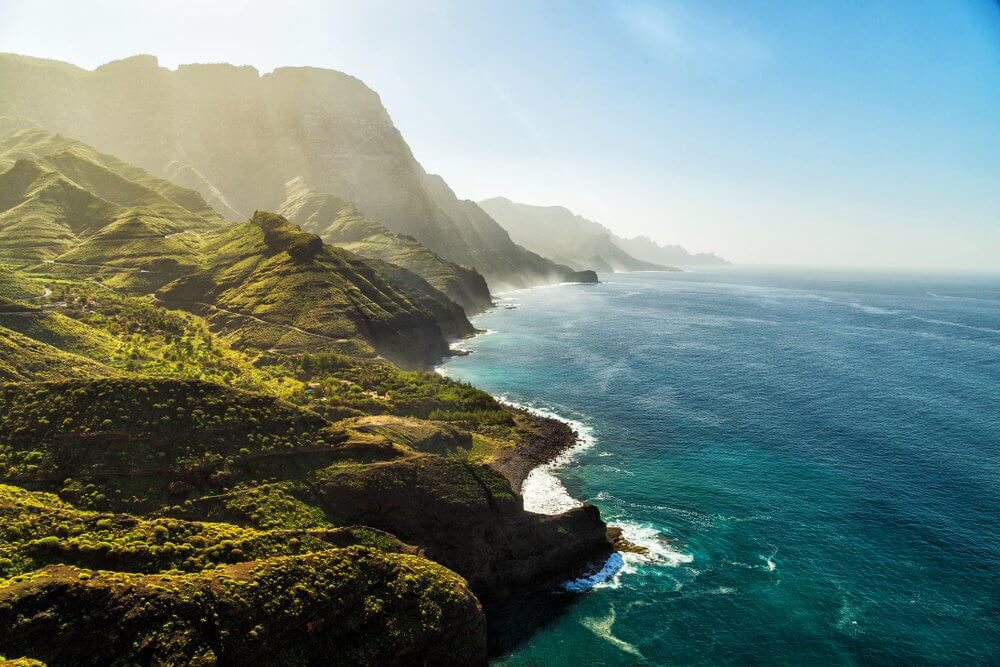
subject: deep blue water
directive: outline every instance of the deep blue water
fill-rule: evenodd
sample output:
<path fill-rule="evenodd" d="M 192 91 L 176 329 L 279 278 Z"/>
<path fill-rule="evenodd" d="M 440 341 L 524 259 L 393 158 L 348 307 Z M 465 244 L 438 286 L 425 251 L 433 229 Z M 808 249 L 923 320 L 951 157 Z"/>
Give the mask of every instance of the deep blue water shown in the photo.
<path fill-rule="evenodd" d="M 502 307 L 475 319 L 477 326 L 497 332 L 468 342 L 473 355 L 452 359 L 443 371 L 494 393 L 580 421 L 594 441 L 555 472 L 569 494 L 600 506 L 603 516 L 655 551 L 645 562 L 630 556 L 623 571 L 579 598 L 570 610 L 498 661 L 508 665 L 617 664 L 1000 664 L 1000 277 L 733 269 L 685 274 L 639 273 L 602 276 L 603 284 L 557 286 L 510 293 Z M 542 485 L 535 489 L 535 504 L 560 493 Z"/>

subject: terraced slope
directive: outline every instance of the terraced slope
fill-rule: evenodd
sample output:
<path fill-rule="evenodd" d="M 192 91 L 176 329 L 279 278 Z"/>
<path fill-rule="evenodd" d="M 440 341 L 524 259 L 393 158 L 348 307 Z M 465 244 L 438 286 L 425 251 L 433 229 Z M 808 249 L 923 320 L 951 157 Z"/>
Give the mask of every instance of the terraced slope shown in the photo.
<path fill-rule="evenodd" d="M 156 292 L 161 302 L 197 312 L 236 345 L 285 351 L 322 350 L 357 352 L 358 340 L 369 345 L 377 352 L 405 366 L 424 367 L 449 353 L 446 337 L 457 337 L 474 331 L 460 307 L 417 276 L 403 269 L 362 259 L 339 248 L 324 245 L 317 236 L 303 232 L 279 215 L 257 212 L 249 222 L 204 238 L 201 249 L 206 269 L 174 281 Z"/>
<path fill-rule="evenodd" d="M 445 260 L 411 236 L 392 233 L 383 225 L 362 215 L 356 206 L 342 199 L 310 190 L 301 178 L 295 178 L 286 185 L 286 198 L 279 212 L 291 222 L 300 226 L 303 230 L 317 234 L 326 243 L 340 247 L 367 258 L 381 260 L 406 269 L 418 275 L 463 307 L 469 316 L 482 311 L 493 305 L 485 279 L 476 270 Z"/>

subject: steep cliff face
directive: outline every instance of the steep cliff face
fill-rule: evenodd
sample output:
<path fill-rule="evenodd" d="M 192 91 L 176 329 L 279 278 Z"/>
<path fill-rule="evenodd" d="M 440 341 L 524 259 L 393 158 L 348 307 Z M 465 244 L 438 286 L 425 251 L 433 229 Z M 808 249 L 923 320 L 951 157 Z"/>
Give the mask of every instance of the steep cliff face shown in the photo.
<path fill-rule="evenodd" d="M 398 233 L 409 234 L 445 259 L 477 268 L 492 284 L 518 286 L 571 279 L 569 269 L 527 251 L 513 243 L 505 231 L 473 202 L 459 200 L 440 178 L 426 174 L 391 121 L 377 94 L 353 77 L 336 71 L 313 68 L 280 68 L 262 76 L 253 68 L 228 65 L 184 65 L 173 71 L 159 67 L 154 56 L 137 56 L 101 66 L 92 72 L 61 63 L 0 54 L 0 111 L 37 121 L 45 127 L 78 138 L 199 191 L 214 208 L 235 218 L 257 209 L 278 209 L 283 201 L 285 182 L 300 176 L 312 189 L 357 203 L 362 213 Z"/>

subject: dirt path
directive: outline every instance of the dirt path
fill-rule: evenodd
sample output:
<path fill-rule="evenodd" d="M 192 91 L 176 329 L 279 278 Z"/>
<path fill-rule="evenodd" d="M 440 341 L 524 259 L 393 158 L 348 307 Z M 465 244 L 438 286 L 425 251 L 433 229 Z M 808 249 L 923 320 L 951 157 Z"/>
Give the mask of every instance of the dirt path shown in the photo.
<path fill-rule="evenodd" d="M 44 260 L 45 262 L 50 264 L 88 268 L 103 268 L 126 272 L 148 273 L 150 271 L 131 267 L 122 267 L 104 264 L 82 264 L 72 263 L 55 260 Z"/>
<path fill-rule="evenodd" d="M 190 302 L 213 310 L 226 313 L 236 317 L 246 318 L 265 325 L 284 329 L 296 332 L 304 335 L 311 336 L 337 343 L 348 343 L 353 341 L 353 339 L 347 338 L 336 338 L 313 332 L 291 325 L 283 324 L 270 321 L 260 318 L 256 316 L 227 309 L 210 304 L 201 302 Z"/>

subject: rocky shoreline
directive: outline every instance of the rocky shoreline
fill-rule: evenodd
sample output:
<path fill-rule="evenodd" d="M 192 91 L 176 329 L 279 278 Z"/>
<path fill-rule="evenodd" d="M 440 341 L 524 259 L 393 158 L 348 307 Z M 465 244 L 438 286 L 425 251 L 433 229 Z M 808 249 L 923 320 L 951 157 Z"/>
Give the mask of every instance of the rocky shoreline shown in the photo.
<path fill-rule="evenodd" d="M 506 478 L 516 493 L 521 496 L 524 482 L 532 471 L 539 466 L 549 464 L 561 455 L 579 444 L 579 433 L 572 428 L 570 424 L 558 418 L 538 415 L 524 408 L 507 404 L 509 409 L 532 426 L 528 427 L 522 422 L 522 444 L 515 449 L 502 450 L 488 465 Z M 619 526 L 606 525 L 606 534 L 613 551 L 647 554 L 648 549 L 630 542 L 624 535 L 623 530 Z M 586 503 L 581 503 L 585 507 L 594 507 Z"/>
<path fill-rule="evenodd" d="M 508 480 L 516 493 L 520 496 L 524 481 L 534 468 L 549 463 L 560 455 L 578 444 L 578 433 L 572 429 L 568 423 L 560 420 L 535 414 L 527 409 L 506 404 L 506 407 L 518 416 L 522 439 L 518 447 L 501 450 L 488 464 Z"/>

